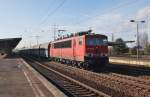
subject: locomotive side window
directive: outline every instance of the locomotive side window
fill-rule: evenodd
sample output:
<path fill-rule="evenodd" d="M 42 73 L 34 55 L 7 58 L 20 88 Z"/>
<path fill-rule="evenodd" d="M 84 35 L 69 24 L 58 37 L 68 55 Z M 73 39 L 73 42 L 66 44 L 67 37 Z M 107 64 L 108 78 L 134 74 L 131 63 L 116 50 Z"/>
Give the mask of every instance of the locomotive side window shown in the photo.
<path fill-rule="evenodd" d="M 80 38 L 79 41 L 79 45 L 82 45 L 82 38 Z"/>
<path fill-rule="evenodd" d="M 67 40 L 69 41 L 57 42 L 59 43 L 54 43 L 54 48 L 71 48 L 71 40 Z"/>

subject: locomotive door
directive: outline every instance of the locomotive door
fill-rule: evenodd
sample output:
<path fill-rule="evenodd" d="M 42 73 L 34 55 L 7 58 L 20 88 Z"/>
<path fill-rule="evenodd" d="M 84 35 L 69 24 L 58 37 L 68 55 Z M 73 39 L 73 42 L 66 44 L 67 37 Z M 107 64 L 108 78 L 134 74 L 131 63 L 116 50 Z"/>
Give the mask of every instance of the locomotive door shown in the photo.
<path fill-rule="evenodd" d="M 74 38 L 73 43 L 73 59 L 76 60 L 76 40 Z"/>

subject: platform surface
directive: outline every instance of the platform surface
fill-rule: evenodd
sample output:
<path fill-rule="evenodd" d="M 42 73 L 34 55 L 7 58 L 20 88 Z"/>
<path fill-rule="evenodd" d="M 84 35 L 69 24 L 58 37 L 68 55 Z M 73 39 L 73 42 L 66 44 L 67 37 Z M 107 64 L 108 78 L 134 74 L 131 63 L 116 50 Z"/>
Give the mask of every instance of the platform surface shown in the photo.
<path fill-rule="evenodd" d="M 11 58 L 7 59 L 0 59 L 0 97 L 54 97 L 52 93 L 45 87 L 44 86 L 41 81 L 36 78 L 37 77 L 33 75 L 31 71 L 30 71 L 25 67 L 19 64 L 19 58 Z"/>
<path fill-rule="evenodd" d="M 132 58 L 122 57 L 109 57 L 109 62 L 112 63 L 125 64 L 127 64 L 133 66 L 137 66 L 150 67 L 150 60 L 146 60 L 140 59 L 137 60 L 136 58 Z"/>

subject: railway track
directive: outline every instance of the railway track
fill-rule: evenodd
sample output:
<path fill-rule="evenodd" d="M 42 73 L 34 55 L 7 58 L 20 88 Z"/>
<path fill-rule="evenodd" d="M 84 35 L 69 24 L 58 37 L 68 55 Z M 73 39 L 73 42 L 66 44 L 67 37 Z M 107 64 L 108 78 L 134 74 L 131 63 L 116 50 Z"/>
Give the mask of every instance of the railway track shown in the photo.
<path fill-rule="evenodd" d="M 134 77 L 123 75 L 118 74 L 114 73 L 110 73 L 110 75 L 117 78 L 121 78 L 122 79 L 131 81 L 138 84 L 143 84 L 149 86 L 150 86 L 150 81 L 147 79 L 148 80 L 144 79 L 140 79 L 136 77 Z"/>
<path fill-rule="evenodd" d="M 93 88 L 97 91 L 101 91 L 106 94 L 115 97 L 150 97 L 150 81 L 148 80 L 141 79 L 134 77 L 122 75 L 114 73 L 96 73 L 88 71 L 73 67 L 58 63 L 52 62 L 39 62 L 41 63 L 45 66 L 60 73 L 77 81 Z M 80 90 L 77 85 L 75 84 L 68 84 L 70 85 L 66 85 L 67 86 L 74 86 L 72 87 L 70 89 L 70 91 L 75 91 Z M 57 82 L 58 82 L 62 79 L 58 79 Z M 60 82 L 60 85 L 65 84 Z M 75 92 L 74 92 L 72 93 L 79 94 Z M 54 79 L 57 79 L 57 76 L 56 78 L 54 77 Z M 89 97 L 93 97 L 91 96 L 89 95 Z M 64 86 L 60 86 L 63 87 L 65 86 L 65 85 Z M 82 89 L 81 87 L 81 91 L 82 91 Z M 85 89 L 83 89 L 83 90 L 87 90 Z M 67 81 L 62 81 L 65 82 Z M 93 93 L 92 95 L 94 95 Z M 94 97 L 96 97 L 95 95 Z"/>
<path fill-rule="evenodd" d="M 107 68 L 106 71 L 111 72 L 117 73 L 125 75 L 128 75 L 141 78 L 144 79 L 148 79 L 146 80 L 150 79 L 150 68 L 146 67 L 148 68 L 144 67 L 140 67 L 125 65 L 114 64 L 110 64 L 105 68 Z"/>
<path fill-rule="evenodd" d="M 150 96 L 150 87 L 149 83 L 150 83 L 148 80 L 141 80 L 133 77 L 120 75 L 114 74 L 107 74 L 99 73 L 101 74 L 91 72 L 84 70 L 79 69 L 64 65 L 64 66 L 53 63 L 51 64 L 47 63 L 47 66 L 49 66 L 54 69 L 67 75 L 83 83 L 87 84 L 92 87 L 107 94 L 111 95 L 115 97 L 148 97 Z"/>
<path fill-rule="evenodd" d="M 31 60 L 31 58 L 29 61 L 29 58 L 27 62 L 37 70 L 48 79 L 62 90 L 70 97 L 112 97 L 99 91 L 84 84 L 69 77 L 61 73 L 46 66 L 39 63 L 39 62 Z"/>

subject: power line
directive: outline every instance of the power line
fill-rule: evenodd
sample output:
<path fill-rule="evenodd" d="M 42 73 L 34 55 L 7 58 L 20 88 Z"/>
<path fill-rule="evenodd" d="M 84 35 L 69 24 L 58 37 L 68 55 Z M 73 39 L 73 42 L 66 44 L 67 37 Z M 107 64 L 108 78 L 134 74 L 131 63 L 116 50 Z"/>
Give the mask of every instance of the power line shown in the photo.
<path fill-rule="evenodd" d="M 54 0 L 50 2 L 46 10 L 44 11 L 48 11 L 45 13 L 50 13 L 50 8 L 52 7 L 53 3 L 55 3 L 56 0 Z M 46 16 L 47 18 L 47 14 L 45 15 L 40 19 L 43 20 Z"/>
<path fill-rule="evenodd" d="M 97 15 L 85 18 L 84 19 L 77 22 L 74 24 L 79 24 L 87 20 L 93 19 L 94 18 L 98 16 L 100 16 L 106 13 L 115 11 L 116 10 L 124 6 L 129 5 L 133 3 L 138 1 L 139 0 L 135 0 L 131 1 L 121 4 L 116 7 L 114 7 L 108 10 L 103 12 L 99 15 L 100 14 Z"/>
<path fill-rule="evenodd" d="M 58 25 L 55 25 L 54 23 L 53 27 L 54 39 L 55 41 L 56 37 L 56 30 Z"/>
<path fill-rule="evenodd" d="M 122 26 L 123 28 L 124 23 L 129 23 L 129 20 L 131 19 L 126 19 L 128 20 L 123 20 L 117 23 L 116 25 L 119 25 L 121 27 Z M 145 16 L 143 19 L 147 21 L 145 22 L 148 23 L 148 20 L 147 20 L 150 16 L 150 14 L 146 15 Z M 112 30 L 116 29 L 116 26 L 112 28 Z M 135 16 L 134 18 L 136 18 Z M 132 16 L 132 18 L 133 18 L 133 17 Z M 117 28 L 118 28 L 118 27 L 117 26 Z"/>
<path fill-rule="evenodd" d="M 58 10 L 63 6 L 66 1 L 67 0 L 63 0 L 54 10 L 50 12 L 49 10 L 48 13 L 48 14 L 44 16 L 41 22 L 41 24 L 40 22 L 38 26 L 37 24 L 37 27 L 34 29 L 36 30 L 43 24 L 47 21 L 48 18 L 57 12 L 57 10 Z M 50 5 L 52 5 L 52 2 L 53 4 L 55 0 L 53 0 L 49 6 L 48 9 L 50 9 Z"/>
<path fill-rule="evenodd" d="M 48 13 L 47 17 L 44 19 L 43 20 L 40 24 L 41 25 L 45 23 L 49 17 L 56 13 L 57 11 L 58 10 L 63 6 L 66 1 L 67 0 L 63 0 L 53 11 Z"/>

